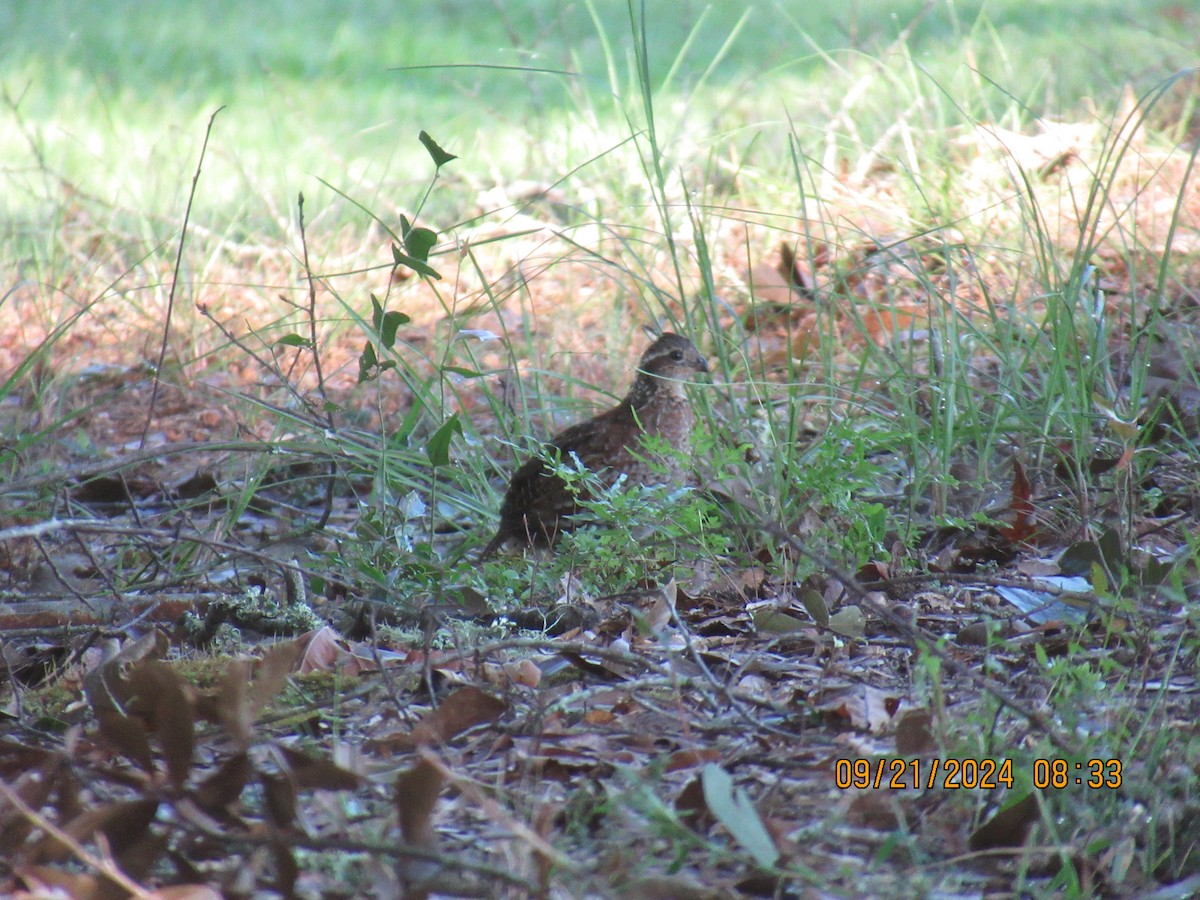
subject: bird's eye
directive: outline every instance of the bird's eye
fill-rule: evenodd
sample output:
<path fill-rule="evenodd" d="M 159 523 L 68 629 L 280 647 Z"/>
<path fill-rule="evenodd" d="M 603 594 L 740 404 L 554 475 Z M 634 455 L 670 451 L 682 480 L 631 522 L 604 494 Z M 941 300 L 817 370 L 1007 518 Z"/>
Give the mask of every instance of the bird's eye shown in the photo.
<path fill-rule="evenodd" d="M 680 350 L 672 351 L 670 355 L 673 360 L 677 361 L 681 361 L 684 356 L 683 352 Z"/>

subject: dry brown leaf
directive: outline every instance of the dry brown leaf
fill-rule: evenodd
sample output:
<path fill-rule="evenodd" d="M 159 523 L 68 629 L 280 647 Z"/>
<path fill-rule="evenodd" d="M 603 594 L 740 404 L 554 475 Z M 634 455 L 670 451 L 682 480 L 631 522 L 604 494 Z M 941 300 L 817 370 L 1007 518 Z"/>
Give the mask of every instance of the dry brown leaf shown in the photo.
<path fill-rule="evenodd" d="M 248 660 L 235 660 L 230 663 L 217 691 L 217 716 L 223 726 L 240 750 L 248 748 L 252 740 L 254 723 L 265 708 L 283 687 L 289 675 L 296 667 L 308 642 L 303 636 L 299 639 L 278 642 L 269 648 L 257 666 L 253 668 L 254 677 L 251 681 L 252 666 Z"/>
<path fill-rule="evenodd" d="M 883 832 L 896 831 L 906 819 L 902 809 L 903 792 L 870 789 L 858 792 L 851 800 L 847 809 L 847 821 L 856 826 Z"/>
<path fill-rule="evenodd" d="M 670 772 L 691 768 L 711 762 L 718 762 L 721 758 L 721 751 L 716 748 L 697 748 L 677 751 L 669 757 L 665 771 Z"/>
<path fill-rule="evenodd" d="M 269 648 L 256 668 L 255 678 L 250 687 L 248 698 L 248 711 L 252 721 L 257 719 L 261 712 L 275 697 L 283 687 L 289 675 L 295 670 L 307 644 L 303 637 L 294 640 L 278 642 Z"/>
<path fill-rule="evenodd" d="M 828 690 L 820 694 L 813 702 L 816 708 L 837 719 L 846 720 L 853 728 L 879 734 L 886 730 L 900 701 L 900 697 L 867 685 L 858 685 Z"/>
<path fill-rule="evenodd" d="M 192 796 L 201 809 L 212 815 L 222 815 L 236 801 L 241 794 L 253 770 L 249 757 L 245 752 L 239 752 L 226 760 L 214 771 L 200 782 Z"/>
<path fill-rule="evenodd" d="M 55 760 L 58 756 L 52 751 L 41 748 L 28 746 L 17 741 L 8 739 L 0 739 L 0 778 L 13 779 L 22 774 L 36 768 L 42 768 Z"/>
<path fill-rule="evenodd" d="M 275 828 L 286 831 L 292 828 L 296 820 L 297 800 L 295 790 L 289 779 L 259 771 L 258 778 L 264 792 L 264 808 L 270 822 Z"/>
<path fill-rule="evenodd" d="M 474 686 L 463 686 L 450 694 L 409 732 L 385 736 L 368 742 L 368 749 L 398 752 L 413 749 L 419 746 L 443 743 L 472 728 L 493 722 L 509 708 L 505 702 Z"/>
<path fill-rule="evenodd" d="M 131 670 L 127 680 L 132 694 L 130 706 L 134 708 L 145 708 L 150 711 L 151 727 L 156 733 L 171 784 L 178 789 L 184 785 L 190 772 L 194 748 L 194 719 L 192 707 L 182 681 L 171 667 L 157 660 L 147 660 Z"/>
<path fill-rule="evenodd" d="M 272 856 L 275 864 L 275 890 L 285 898 L 295 897 L 295 887 L 299 874 L 299 869 L 291 848 L 283 837 L 279 837 L 271 843 Z"/>
<path fill-rule="evenodd" d="M 190 885 L 177 885 L 156 890 L 149 895 L 152 900 L 222 900 L 223 895 L 220 891 L 205 885 L 192 884 Z"/>
<path fill-rule="evenodd" d="M 123 675 L 126 668 L 148 660 L 158 660 L 164 656 L 169 646 L 167 636 L 157 629 L 153 629 L 140 638 L 126 644 L 104 660 L 84 677 L 83 685 L 86 698 L 94 711 L 115 710 L 124 716 L 124 709 L 130 698 L 131 691 Z"/>
<path fill-rule="evenodd" d="M 166 654 L 170 646 L 170 640 L 164 632 L 155 628 L 140 637 L 136 640 L 125 644 L 109 662 L 118 666 L 140 662 L 149 659 L 162 659 Z"/>
<path fill-rule="evenodd" d="M 139 720 L 129 716 L 115 706 L 108 708 L 100 708 L 95 711 L 101 737 L 116 750 L 144 771 L 149 773 L 154 771 L 154 761 L 147 731 L 143 723 Z"/>
<path fill-rule="evenodd" d="M 216 693 L 216 715 L 222 726 L 237 747 L 242 750 L 249 748 L 253 735 L 253 717 L 250 712 L 249 690 L 250 674 L 250 663 L 246 660 L 232 660 L 228 666 Z"/>
<path fill-rule="evenodd" d="M 503 667 L 504 672 L 512 684 L 530 688 L 535 688 L 540 684 L 542 676 L 542 669 L 530 658 L 505 663 Z"/>
<path fill-rule="evenodd" d="M 651 605 L 641 616 L 644 630 L 651 634 L 659 634 L 670 625 L 674 614 L 674 602 L 673 598 L 669 600 L 664 591 L 660 592 Z M 670 593 L 674 594 L 673 588 Z"/>
<path fill-rule="evenodd" d="M 609 725 L 616 721 L 616 717 L 612 711 L 608 709 L 590 709 L 583 715 L 583 723 L 586 725 Z"/>
<path fill-rule="evenodd" d="M 809 307 L 816 284 L 809 266 L 798 258 L 795 249 L 787 242 L 782 242 L 779 247 L 780 261 L 774 265 L 763 262 L 756 264 L 745 274 L 744 279 L 754 299 L 763 305 L 785 311 L 802 304 Z M 747 318 L 747 329 L 752 330 L 758 324 L 757 305 Z"/>
<path fill-rule="evenodd" d="M 465 686 L 454 691 L 414 729 L 414 736 L 421 734 L 434 742 L 445 742 L 472 728 L 493 722 L 508 709 L 507 704 L 502 700 L 473 686 Z"/>
<path fill-rule="evenodd" d="M 444 785 L 444 776 L 439 768 L 427 760 L 423 760 L 400 776 L 396 781 L 394 795 L 402 835 L 409 844 L 427 849 L 436 849 L 436 836 L 432 824 L 432 813 Z"/>
<path fill-rule="evenodd" d="M 102 897 L 102 885 L 98 877 L 90 874 L 67 872 L 47 866 L 34 865 L 17 867 L 13 873 L 23 882 L 29 899 L 69 897 L 73 900 L 89 900 Z"/>
<path fill-rule="evenodd" d="M 931 753 L 938 748 L 932 732 L 933 715 L 926 709 L 912 709 L 904 712 L 897 721 L 895 737 L 897 753 L 901 756 L 914 756 Z"/>
<path fill-rule="evenodd" d="M 358 787 L 361 780 L 358 775 L 336 765 L 330 760 L 320 757 L 316 757 L 288 747 L 280 746 L 279 749 L 284 758 L 294 786 L 303 789 L 344 790 L 352 790 Z"/>
<path fill-rule="evenodd" d="M 703 833 L 713 824 L 714 820 L 704 799 L 703 784 L 700 775 L 695 775 L 685 786 L 676 797 L 674 806 L 683 821 L 691 828 L 699 833 Z"/>
<path fill-rule="evenodd" d="M 1038 529 L 1035 519 L 1035 509 L 1032 500 L 1032 489 L 1024 468 L 1018 459 L 1013 459 L 1014 473 L 1009 511 L 1009 524 L 997 529 L 1000 537 L 1015 544 L 1031 539 Z"/>
<path fill-rule="evenodd" d="M 682 874 L 671 875 L 637 876 L 620 882 L 621 892 L 619 896 L 641 900 L 720 900 L 730 895 L 725 891 L 702 884 L 696 878 Z M 738 894 L 742 896 L 752 896 L 756 894 Z"/>
<path fill-rule="evenodd" d="M 612 682 L 621 680 L 607 666 L 592 661 L 574 652 L 565 651 L 560 654 L 562 658 L 579 671 L 600 682 Z"/>
<path fill-rule="evenodd" d="M 304 643 L 304 648 L 297 666 L 297 671 L 302 674 L 319 671 L 339 671 L 348 676 L 353 677 L 359 675 L 362 669 L 359 659 L 354 655 L 336 630 L 327 625 L 318 630 L 309 632 L 298 637 L 295 641 Z"/>
<path fill-rule="evenodd" d="M 163 856 L 168 849 L 169 843 L 167 835 L 147 829 L 141 837 L 114 854 L 115 861 L 122 872 L 135 881 L 142 879 Z"/>
<path fill-rule="evenodd" d="M 590 771 L 619 759 L 629 762 L 634 762 L 632 754 L 622 749 L 605 735 L 592 731 L 577 730 L 566 734 L 543 734 L 536 740 L 518 743 L 529 763 L 539 768 L 545 778 L 562 776 L 564 780 L 575 777 L 582 771 Z"/>
<path fill-rule="evenodd" d="M 118 855 L 142 839 L 156 815 L 159 801 L 152 799 L 140 799 L 132 801 L 106 804 L 84 812 L 67 823 L 63 829 L 66 834 L 84 844 L 89 843 L 98 832 L 103 834 L 112 853 Z M 34 863 L 60 862 L 71 858 L 73 852 L 54 835 L 46 834 L 23 854 L 27 861 Z"/>
<path fill-rule="evenodd" d="M 978 827 L 970 837 L 969 848 L 974 851 L 1008 848 L 1018 848 L 1024 845 L 1033 824 L 1037 819 L 1039 814 L 1037 795 L 1033 791 L 1021 799 L 999 811 L 990 819 Z"/>
<path fill-rule="evenodd" d="M 395 785 L 394 799 L 402 836 L 406 843 L 422 849 L 433 851 L 438 849 L 437 837 L 433 825 L 433 812 L 445 782 L 445 776 L 441 768 L 428 760 L 423 760 L 398 778 Z M 409 885 L 404 897 L 417 900 L 428 896 L 428 892 L 412 885 L 427 878 L 438 869 L 434 862 L 403 857 L 397 867 L 399 876 Z"/>
<path fill-rule="evenodd" d="M 40 767 L 22 775 L 8 784 L 8 788 L 31 809 L 38 810 L 46 803 L 59 781 L 55 773 L 45 771 Z M 33 822 L 16 806 L 4 802 L 0 804 L 0 858 L 12 858 L 16 850 L 26 839 L 35 827 Z"/>
<path fill-rule="evenodd" d="M 57 672 L 70 655 L 70 647 L 64 643 L 40 641 L 35 642 L 13 641 L 0 645 L 0 661 L 3 671 L 9 673 L 14 681 L 26 687 L 32 687 L 42 683 Z M 5 633 L 4 627 L 0 625 L 0 635 Z"/>
<path fill-rule="evenodd" d="M 485 664 L 481 670 L 483 678 L 488 684 L 503 687 L 508 687 L 514 685 L 531 688 L 536 686 L 540 683 L 542 676 L 542 671 L 536 663 L 529 659 L 512 660 L 502 664 Z"/>
<path fill-rule="evenodd" d="M 861 314 L 861 327 L 874 342 L 881 345 L 886 344 L 896 336 L 911 333 L 917 330 L 928 328 L 928 311 L 925 306 L 912 304 L 897 304 L 896 306 L 867 310 Z"/>

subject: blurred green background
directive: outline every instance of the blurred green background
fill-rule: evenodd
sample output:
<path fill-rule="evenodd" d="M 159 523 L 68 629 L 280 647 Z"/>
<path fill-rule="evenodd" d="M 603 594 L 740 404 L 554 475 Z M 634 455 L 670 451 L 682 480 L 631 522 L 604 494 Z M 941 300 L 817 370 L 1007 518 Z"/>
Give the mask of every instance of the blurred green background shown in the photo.
<path fill-rule="evenodd" d="M 47 197 L 35 174 L 49 169 L 86 191 L 156 214 L 177 215 L 192 175 L 206 120 L 221 105 L 206 175 L 206 201 L 258 220 L 274 218 L 299 190 L 320 191 L 313 175 L 340 186 L 372 184 L 385 194 L 429 176 L 415 133 L 423 128 L 464 159 L 458 170 L 481 181 L 539 177 L 570 170 L 606 148 L 571 141 L 568 132 L 582 120 L 626 127 L 640 105 L 631 36 L 643 15 L 653 84 L 665 111 L 674 98 L 686 98 L 688 131 L 727 131 L 783 122 L 819 125 L 860 74 L 882 64 L 944 96 L 969 116 L 991 120 L 1016 107 L 1038 114 L 1070 115 L 1091 98 L 1110 106 L 1126 83 L 1141 93 L 1198 58 L 1197 15 L 1178 2 L 1084 2 L 803 2 L 647 4 L 644 11 L 621 0 L 488 2 L 462 0 L 210 2 L 8 1 L 0 5 L 0 145 L 8 181 L 0 211 L 14 212 Z M 876 101 L 884 128 L 893 99 L 885 89 Z M 887 50 L 908 29 L 900 59 Z"/>

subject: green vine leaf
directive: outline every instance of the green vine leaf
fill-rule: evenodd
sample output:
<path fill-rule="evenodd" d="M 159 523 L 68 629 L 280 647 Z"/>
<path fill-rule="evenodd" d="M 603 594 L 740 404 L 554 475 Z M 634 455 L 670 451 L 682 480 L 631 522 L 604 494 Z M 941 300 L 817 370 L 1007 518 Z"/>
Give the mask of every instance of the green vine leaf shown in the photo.
<path fill-rule="evenodd" d="M 451 154 L 442 148 L 426 131 L 422 130 L 418 136 L 420 141 L 426 149 L 431 157 L 436 167 L 439 169 L 445 164 L 453 160 L 459 158 L 455 155 Z"/>
<path fill-rule="evenodd" d="M 460 435 L 464 432 L 456 411 L 445 421 L 430 438 L 426 447 L 426 452 L 431 464 L 436 467 L 450 463 L 449 449 L 451 441 L 456 434 Z"/>

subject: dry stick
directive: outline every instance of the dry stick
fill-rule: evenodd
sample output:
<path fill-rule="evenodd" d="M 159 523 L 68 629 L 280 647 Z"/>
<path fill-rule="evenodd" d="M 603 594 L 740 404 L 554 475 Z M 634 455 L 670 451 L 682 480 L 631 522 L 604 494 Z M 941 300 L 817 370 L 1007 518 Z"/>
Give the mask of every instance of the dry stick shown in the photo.
<path fill-rule="evenodd" d="M 87 558 L 92 569 L 104 586 L 111 594 L 114 600 L 119 602 L 121 598 L 120 592 L 114 580 L 111 569 L 100 562 L 93 550 L 78 534 L 72 534 L 74 541 L 79 549 Z M 87 609 L 93 609 L 83 597 L 79 595 L 79 599 Z"/>
<path fill-rule="evenodd" d="M 45 818 L 25 802 L 22 797 L 4 781 L 0 779 L 0 795 L 36 827 L 55 839 L 65 847 L 81 862 L 117 884 L 131 895 L 142 900 L 152 900 L 155 895 L 143 888 L 131 879 L 110 859 L 101 858 L 94 855 L 81 845 L 79 841 Z"/>
<path fill-rule="evenodd" d="M 73 478 L 80 481 L 119 472 L 123 469 L 136 467 L 146 462 L 169 458 L 191 452 L 221 452 L 225 453 L 244 452 L 260 453 L 267 452 L 314 453 L 321 449 L 302 441 L 291 439 L 271 442 L 260 441 L 180 442 L 146 449 L 104 462 L 90 461 L 85 464 L 58 468 L 53 473 L 0 483 L 0 497 L 10 494 L 35 491 L 49 485 L 57 485 Z"/>
<path fill-rule="evenodd" d="M 298 217 L 304 268 L 309 287 L 309 303 L 307 316 L 310 334 L 310 350 L 314 363 L 318 394 L 322 402 L 322 410 L 327 428 L 331 433 L 335 431 L 335 424 L 329 406 L 320 355 L 317 332 L 316 297 L 316 287 L 309 260 L 305 226 L 303 193 L 298 194 Z M 330 459 L 325 485 L 325 502 L 323 512 L 315 527 L 319 530 L 324 528 L 331 517 L 334 501 L 334 480 L 337 472 L 335 463 Z"/>
<path fill-rule="evenodd" d="M 896 630 L 924 652 L 938 659 L 945 670 L 965 678 L 982 691 L 989 694 L 1043 732 L 1057 749 L 1069 756 L 1079 756 L 1079 749 L 1042 714 L 1017 699 L 1006 690 L 985 677 L 938 646 L 936 638 L 873 599 L 851 574 L 843 570 L 822 554 L 808 549 L 794 536 L 778 525 L 759 516 L 759 526 L 776 538 L 787 544 L 790 549 L 820 566 L 830 575 L 838 580 L 855 601 Z"/>
<path fill-rule="evenodd" d="M 279 375 L 281 384 L 293 398 L 299 402 L 302 408 L 306 408 L 302 397 L 291 383 L 289 378 L 284 377 L 278 366 L 261 356 L 228 328 L 216 319 L 207 304 L 197 304 L 197 310 L 215 326 L 228 341 L 257 363 L 264 371 Z"/>
<path fill-rule="evenodd" d="M 168 301 L 161 345 L 152 383 L 152 392 L 146 418 L 138 449 L 144 448 L 153 418 L 167 350 L 175 296 L 179 279 L 183 252 L 191 209 L 197 189 L 203 161 L 215 118 L 225 107 L 222 105 L 210 116 L 200 154 L 194 174 L 180 234 L 171 285 L 168 295 Z"/>
<path fill-rule="evenodd" d="M 445 854 L 396 840 L 372 841 L 343 837 L 320 837 L 301 834 L 289 834 L 286 839 L 290 847 L 321 852 L 338 852 L 360 854 L 367 857 L 396 860 L 415 860 L 432 862 L 449 872 L 466 872 L 519 889 L 525 889 L 531 897 L 529 881 L 501 868 L 473 861 L 461 854 L 455 855 Z M 198 834 L 227 845 L 241 845 L 253 847 L 271 847 L 275 838 L 268 834 L 248 832 L 235 833 L 205 826 L 193 821 L 169 824 L 183 833 Z"/>
<path fill-rule="evenodd" d="M 89 610 L 94 611 L 94 608 L 59 569 L 39 537 L 31 536 L 33 542 L 53 576 L 69 593 L 73 594 L 75 599 Z M 0 537 L 4 536 L 0 532 Z"/>
<path fill-rule="evenodd" d="M 489 817 L 491 821 L 507 828 L 513 836 L 524 842 L 534 851 L 554 863 L 559 871 L 569 874 L 576 874 L 581 871 L 577 865 L 522 822 L 512 817 L 491 797 L 489 792 L 481 789 L 476 782 L 456 773 L 429 746 L 419 746 L 415 753 L 425 762 L 433 766 L 446 781 L 454 785 L 462 795 L 472 802 Z"/>
<path fill-rule="evenodd" d="M 273 557 L 266 553 L 228 542 L 206 537 L 199 534 L 184 534 L 142 526 L 127 526 L 88 519 L 53 519 L 37 523 L 0 530 L 0 542 L 25 538 L 35 538 L 40 535 L 57 531 L 105 533 L 175 542 L 186 541 L 219 550 L 243 555 L 278 569 L 282 577 L 287 578 L 290 569 L 295 564 Z"/>
<path fill-rule="evenodd" d="M 222 323 L 218 322 L 206 304 L 197 304 L 198 311 L 214 325 L 228 341 L 256 362 L 265 371 L 277 375 L 281 385 L 296 401 L 300 409 L 311 412 L 309 403 L 292 382 L 290 377 L 284 375 L 279 366 L 269 361 L 256 352 Z M 304 419 L 297 413 L 256 398 L 253 402 L 278 413 L 285 414 L 309 424 L 316 424 L 320 427 L 326 427 L 324 422 L 316 423 L 313 418 Z M 240 396 L 227 390 L 219 388 L 215 389 L 232 396 Z"/>

